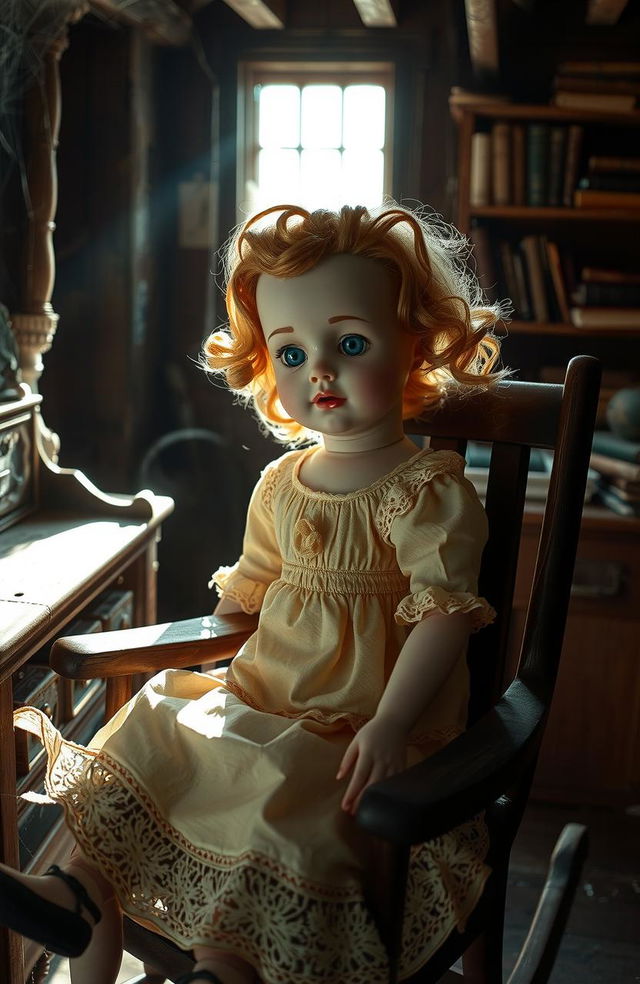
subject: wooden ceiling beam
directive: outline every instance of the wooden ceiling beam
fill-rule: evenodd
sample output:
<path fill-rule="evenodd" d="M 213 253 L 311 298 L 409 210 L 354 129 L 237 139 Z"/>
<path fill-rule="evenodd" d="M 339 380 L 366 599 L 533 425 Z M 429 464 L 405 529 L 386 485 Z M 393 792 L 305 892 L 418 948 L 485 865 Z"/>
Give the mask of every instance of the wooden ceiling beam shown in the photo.
<path fill-rule="evenodd" d="M 499 66 L 498 35 L 497 25 L 496 4 L 495 0 L 465 0 L 465 9 L 470 56 L 473 69 L 478 75 L 497 74 Z"/>
<path fill-rule="evenodd" d="M 191 34 L 192 26 L 192 18 L 172 0 L 90 0 L 89 6 L 98 13 L 134 27 L 141 28 L 150 40 L 160 44 L 180 46 L 187 43 Z"/>
<path fill-rule="evenodd" d="M 247 0 L 225 0 L 226 4 L 251 26 L 257 29 L 283 29 L 285 25 L 284 10 L 284 0 Z"/>
<path fill-rule="evenodd" d="M 353 0 L 363 24 L 367 27 L 384 27 L 391 28 L 397 26 L 397 20 L 390 0 Z"/>
<path fill-rule="evenodd" d="M 586 13 L 586 24 L 591 25 L 611 25 L 617 23 L 620 17 L 627 5 L 627 0 L 589 0 Z"/>

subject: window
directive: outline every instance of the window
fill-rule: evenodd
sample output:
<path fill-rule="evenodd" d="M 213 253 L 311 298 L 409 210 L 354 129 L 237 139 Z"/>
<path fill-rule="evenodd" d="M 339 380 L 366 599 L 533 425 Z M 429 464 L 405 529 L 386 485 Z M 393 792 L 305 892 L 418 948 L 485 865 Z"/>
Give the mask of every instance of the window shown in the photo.
<path fill-rule="evenodd" d="M 333 208 L 346 204 L 378 205 L 391 190 L 391 172 L 393 69 L 389 64 L 358 63 L 347 66 L 334 63 L 295 65 L 254 65 L 246 65 L 246 151 L 240 185 L 239 201 L 241 216 L 280 203 L 300 204 L 310 208 L 326 207 Z"/>

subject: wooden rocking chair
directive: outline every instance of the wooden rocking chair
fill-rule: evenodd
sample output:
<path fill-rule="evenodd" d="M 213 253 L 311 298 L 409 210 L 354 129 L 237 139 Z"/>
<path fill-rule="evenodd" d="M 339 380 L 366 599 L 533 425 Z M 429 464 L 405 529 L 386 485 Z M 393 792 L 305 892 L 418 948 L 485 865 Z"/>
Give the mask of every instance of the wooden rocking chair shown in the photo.
<path fill-rule="evenodd" d="M 493 390 L 450 401 L 425 422 L 408 421 L 408 433 L 429 435 L 432 446 L 464 452 L 467 440 L 490 442 L 492 450 L 486 502 L 490 534 L 483 558 L 479 589 L 498 612 L 497 622 L 472 637 L 469 648 L 472 690 L 468 730 L 432 758 L 365 790 L 356 821 L 380 843 L 381 856 L 375 911 L 390 958 L 389 984 L 397 982 L 404 898 L 411 845 L 433 839 L 484 810 L 491 838 L 488 862 L 493 872 L 463 934 L 456 930 L 408 984 L 430 984 L 448 978 L 448 971 L 462 956 L 464 969 L 485 984 L 501 984 L 503 930 L 509 855 L 528 797 L 558 669 L 574 567 L 599 387 L 600 363 L 589 356 L 577 356 L 569 364 L 564 385 L 503 381 Z M 133 675 L 212 662 L 232 656 L 256 626 L 255 617 L 238 614 L 59 640 L 52 646 L 51 665 L 61 675 L 78 679 L 105 677 L 108 682 L 108 715 L 130 697 Z M 585 850 L 584 830 L 571 827 L 560 840 L 541 907 L 510 984 L 539 984 L 548 978 Z M 529 459 L 532 447 L 555 452 L 518 671 L 504 692 L 504 674 Z M 127 919 L 125 948 L 154 970 L 138 982 L 172 980 L 193 967 L 193 957 Z"/>

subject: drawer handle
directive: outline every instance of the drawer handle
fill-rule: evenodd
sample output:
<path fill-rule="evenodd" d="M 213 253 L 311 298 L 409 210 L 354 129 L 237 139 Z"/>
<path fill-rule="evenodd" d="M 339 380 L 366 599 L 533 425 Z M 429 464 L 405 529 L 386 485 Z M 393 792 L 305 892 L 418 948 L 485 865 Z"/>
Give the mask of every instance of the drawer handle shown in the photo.
<path fill-rule="evenodd" d="M 576 563 L 573 581 L 571 588 L 571 598 L 598 599 L 619 597 L 623 594 L 625 581 L 623 565 L 613 562 L 606 562 L 594 560 L 582 560 L 578 559 Z"/>
<path fill-rule="evenodd" d="M 40 709 L 45 715 L 49 720 L 53 721 L 53 710 L 51 706 L 48 702 L 43 703 L 40 708 Z"/>

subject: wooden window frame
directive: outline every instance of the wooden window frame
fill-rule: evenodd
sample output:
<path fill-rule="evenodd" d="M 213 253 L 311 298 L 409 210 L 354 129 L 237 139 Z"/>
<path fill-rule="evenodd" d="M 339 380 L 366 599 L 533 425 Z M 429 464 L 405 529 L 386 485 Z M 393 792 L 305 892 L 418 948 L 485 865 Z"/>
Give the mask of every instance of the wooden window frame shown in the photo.
<path fill-rule="evenodd" d="M 273 60 L 249 59 L 239 63 L 239 80 L 238 133 L 241 138 L 237 162 L 237 222 L 243 221 L 248 200 L 247 188 L 249 180 L 257 181 L 258 139 L 258 116 L 254 95 L 257 84 L 292 84 L 301 88 L 305 85 L 328 83 L 344 86 L 361 83 L 381 85 L 385 88 L 385 138 L 383 147 L 384 163 L 383 197 L 392 195 L 394 175 L 394 113 L 396 81 L 396 66 L 393 61 L 380 59 L 310 61 L 303 58 Z"/>

